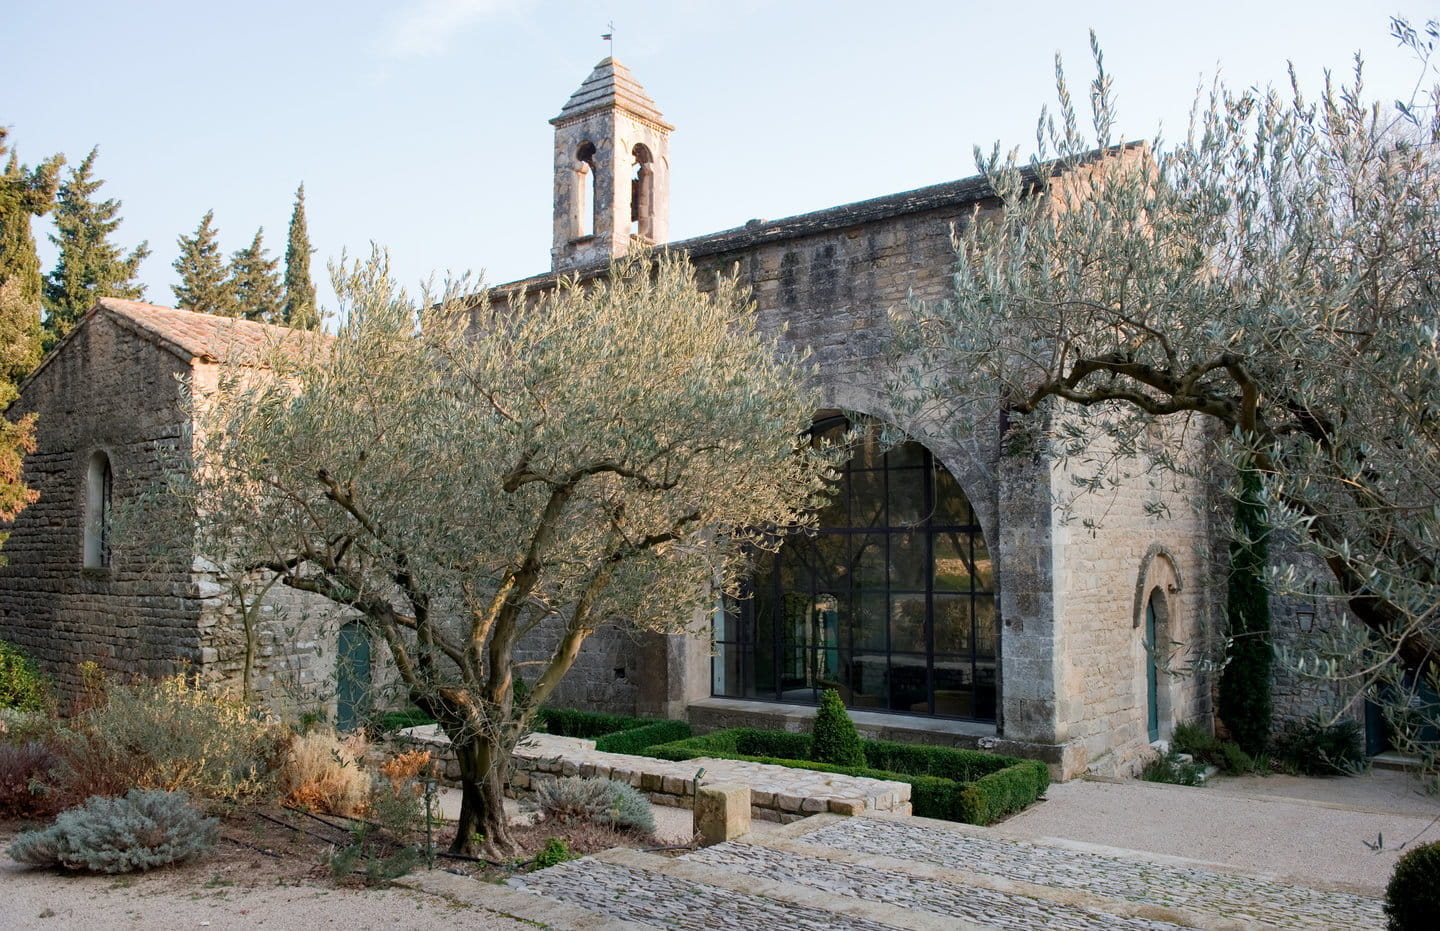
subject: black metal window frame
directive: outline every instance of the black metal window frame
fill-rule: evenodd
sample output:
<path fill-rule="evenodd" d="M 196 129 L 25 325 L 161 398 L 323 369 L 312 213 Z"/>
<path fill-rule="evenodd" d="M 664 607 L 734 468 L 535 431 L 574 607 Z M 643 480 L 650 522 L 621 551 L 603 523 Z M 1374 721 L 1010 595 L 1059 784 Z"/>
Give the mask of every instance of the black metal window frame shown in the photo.
<path fill-rule="evenodd" d="M 992 565 L 983 534 L 963 489 L 923 445 L 909 440 L 882 451 L 877 440 L 879 424 L 869 420 L 862 426 L 872 434 L 844 467 L 838 502 L 843 523 L 834 522 L 835 506 L 821 515 L 821 527 L 805 533 L 807 555 L 842 544 L 851 563 L 842 570 L 847 586 L 821 585 L 817 566 L 804 574 L 808 585 L 796 585 L 795 566 L 785 562 L 797 549 L 792 538 L 775 553 L 758 553 L 757 571 L 745 596 L 727 605 L 727 616 L 717 622 L 712 673 L 713 695 L 792 704 L 813 704 L 830 679 L 843 682 L 851 706 L 876 711 L 994 722 L 997 697 L 998 628 L 995 615 Z M 866 597 L 884 603 L 884 643 L 864 634 L 862 611 L 848 610 L 845 623 L 837 618 L 834 644 L 822 636 L 801 644 L 790 638 L 784 614 L 787 599 L 807 599 L 806 613 L 815 615 L 826 598 L 844 598 L 851 607 Z M 922 493 L 919 520 L 893 521 L 896 476 L 919 480 Z M 937 541 L 947 537 L 969 580 L 964 588 L 937 583 Z M 856 539 L 861 553 L 874 542 L 883 547 L 884 585 L 860 584 Z M 897 643 L 896 604 L 924 605 L 919 627 L 905 643 Z M 865 678 L 862 662 L 883 669 L 884 695 L 878 705 L 850 685 Z M 880 502 L 876 520 L 856 521 L 857 476 L 867 479 L 866 488 Z M 903 541 L 923 577 L 897 584 L 897 548 Z M 962 630 L 944 622 L 936 603 L 962 604 L 969 626 Z M 850 427 L 844 417 L 831 417 L 816 423 L 811 432 L 818 437 Z M 787 683 L 787 671 L 803 669 L 808 684 Z M 957 676 L 968 685 L 963 689 L 944 688 Z M 956 650 L 957 637 L 966 647 Z"/>

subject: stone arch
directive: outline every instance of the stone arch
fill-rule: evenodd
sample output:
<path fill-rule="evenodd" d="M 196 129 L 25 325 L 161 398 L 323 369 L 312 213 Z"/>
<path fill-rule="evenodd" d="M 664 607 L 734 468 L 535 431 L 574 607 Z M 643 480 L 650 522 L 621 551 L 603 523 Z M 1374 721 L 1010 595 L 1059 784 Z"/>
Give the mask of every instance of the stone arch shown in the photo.
<path fill-rule="evenodd" d="M 574 182 L 572 204 L 572 238 L 585 238 L 597 233 L 598 192 L 597 149 L 594 143 L 585 140 L 576 149 L 574 159 Z"/>
<path fill-rule="evenodd" d="M 1183 626 L 1179 615 L 1180 595 L 1183 585 L 1177 562 L 1167 547 L 1157 543 L 1150 546 L 1141 561 L 1135 599 L 1135 616 L 1132 624 L 1136 674 L 1135 689 L 1139 728 L 1147 742 L 1168 740 L 1175 724 L 1176 710 L 1174 661 L 1179 652 L 1177 647 Z"/>

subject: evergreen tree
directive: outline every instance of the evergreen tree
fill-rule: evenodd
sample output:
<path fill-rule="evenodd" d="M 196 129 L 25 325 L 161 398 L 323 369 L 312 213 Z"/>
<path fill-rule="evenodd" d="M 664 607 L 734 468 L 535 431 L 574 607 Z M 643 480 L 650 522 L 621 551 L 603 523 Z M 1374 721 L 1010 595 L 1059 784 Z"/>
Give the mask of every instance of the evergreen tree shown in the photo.
<path fill-rule="evenodd" d="M 233 254 L 230 269 L 230 278 L 234 299 L 242 317 L 269 323 L 281 323 L 284 311 L 284 293 L 278 270 L 279 258 L 270 258 L 263 242 L 263 227 L 257 231 L 251 245 Z"/>
<path fill-rule="evenodd" d="M 319 329 L 320 318 L 316 304 L 315 289 L 310 272 L 310 258 L 314 251 L 310 244 L 304 208 L 304 188 L 302 183 L 297 191 L 295 204 L 290 223 L 284 275 L 285 305 L 282 322 L 289 326 L 305 329 Z"/>
<path fill-rule="evenodd" d="M 34 169 L 20 165 L 13 152 L 0 176 L 0 410 L 15 398 L 18 383 L 38 362 L 40 351 L 39 309 L 41 286 L 39 262 L 30 226 L 31 217 L 45 214 L 54 202 L 62 156 L 53 156 Z M 24 484 L 22 471 L 23 457 L 34 449 L 34 415 L 14 420 L 0 416 L 0 521 L 12 521 L 26 505 L 34 501 L 38 494 Z M 7 130 L 0 126 L 0 159 L 7 155 Z M 8 534 L 0 532 L 0 545 Z"/>
<path fill-rule="evenodd" d="M 1235 531 L 1230 547 L 1230 568 L 1226 605 L 1228 645 L 1227 662 L 1219 685 L 1218 712 L 1236 741 L 1249 755 L 1263 753 L 1269 741 L 1271 712 L 1271 669 L 1273 656 L 1269 595 L 1264 578 L 1268 561 L 1268 530 L 1265 519 L 1265 508 L 1260 499 L 1261 478 L 1252 468 L 1242 472 L 1242 493 L 1235 506 Z"/>
<path fill-rule="evenodd" d="M 193 236 L 180 236 L 177 241 L 182 251 L 172 266 L 180 276 L 180 284 L 172 286 L 177 306 L 194 311 L 236 317 L 239 313 L 226 263 L 222 260 L 213 221 L 213 210 L 206 213 Z"/>
<path fill-rule="evenodd" d="M 56 233 L 49 237 L 60 249 L 59 260 L 44 285 L 45 339 L 48 348 L 65 335 L 100 296 L 136 299 L 143 296 L 144 285 L 134 281 L 140 264 L 150 253 L 147 243 L 142 243 L 126 256 L 108 239 L 121 222 L 117 215 L 121 204 L 113 199 L 98 201 L 94 196 L 104 182 L 91 176 L 98 153 L 98 147 L 91 151 L 60 188 L 55 211 Z"/>
<path fill-rule="evenodd" d="M 39 262 L 31 229 L 31 217 L 45 215 L 52 207 L 58 186 L 62 156 L 53 156 L 33 169 L 21 165 L 12 152 L 0 179 L 0 286 L 11 284 L 0 301 L 0 377 L 10 389 L 38 362 L 40 350 L 39 308 L 42 282 Z M 8 132 L 0 126 L 0 159 L 9 151 L 5 143 Z M 8 403 L 10 397 L 5 397 L 0 404 Z"/>

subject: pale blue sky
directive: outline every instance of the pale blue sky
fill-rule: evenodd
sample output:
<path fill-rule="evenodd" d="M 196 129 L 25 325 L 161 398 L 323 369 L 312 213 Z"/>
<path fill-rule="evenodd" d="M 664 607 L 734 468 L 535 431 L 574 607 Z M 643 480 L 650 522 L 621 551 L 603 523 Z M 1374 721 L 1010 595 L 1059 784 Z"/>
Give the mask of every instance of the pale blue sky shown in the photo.
<path fill-rule="evenodd" d="M 8 38 L 0 119 L 27 164 L 58 150 L 76 162 L 97 143 L 104 194 L 125 202 L 119 239 L 127 246 L 148 238 L 154 253 L 142 269 L 150 301 L 170 304 L 176 239 L 213 207 L 226 252 L 242 247 L 262 224 L 273 254 L 281 254 L 294 188 L 303 179 L 320 285 L 327 257 L 384 244 L 407 284 L 435 271 L 481 269 L 494 284 L 549 269 L 552 117 L 608 49 L 598 36 L 616 22 L 616 57 L 629 66 L 673 124 L 671 237 L 679 239 L 974 174 L 972 147 L 999 141 L 1031 151 L 1038 109 L 1053 98 L 1053 55 L 1062 51 L 1078 90 L 1089 77 L 1088 28 L 1097 29 L 1116 83 L 1125 137 L 1150 137 L 1162 122 L 1172 136 L 1181 133 L 1198 82 L 1219 68 L 1234 85 L 1283 81 L 1287 58 L 1313 88 L 1325 66 L 1348 70 L 1352 52 L 1364 52 L 1371 95 L 1388 101 L 1408 92 L 1417 74 L 1413 62 L 1388 36 L 1388 15 L 1399 12 L 1418 22 L 1437 11 L 1411 1 L 1391 6 L 1355 2 L 1059 3 L 977 3 L 966 0 L 730 0 L 720 3 L 697 0 L 346 0 L 339 2 L 257 0 L 223 5 L 192 0 L 0 0 L 0 23 L 20 41 Z M 34 227 L 49 264 L 48 220 Z"/>

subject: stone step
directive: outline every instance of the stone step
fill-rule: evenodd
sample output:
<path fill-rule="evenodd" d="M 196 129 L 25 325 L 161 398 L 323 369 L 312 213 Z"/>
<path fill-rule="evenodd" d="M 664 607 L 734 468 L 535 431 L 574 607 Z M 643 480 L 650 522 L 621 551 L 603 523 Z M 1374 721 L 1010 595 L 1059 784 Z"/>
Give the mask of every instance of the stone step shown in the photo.
<path fill-rule="evenodd" d="M 513 885 L 552 900 L 583 905 L 608 916 L 662 928 L 681 928 L 687 931 L 749 931 L 753 929 L 785 929 L 789 931 L 891 931 L 896 928 L 917 931 L 977 931 L 994 927 L 958 916 L 944 916 L 916 911 L 881 901 L 866 901 L 840 896 L 827 891 L 679 859 L 672 859 L 623 848 L 617 848 L 508 881 Z"/>
<path fill-rule="evenodd" d="M 440 869 L 414 872 L 394 881 L 395 885 L 423 892 L 460 904 L 472 906 L 529 922 L 541 928 L 562 929 L 582 929 L 586 931 L 650 931 L 654 926 L 609 915 L 579 903 L 536 895 L 524 890 L 477 880 L 467 875 L 459 875 Z"/>
<path fill-rule="evenodd" d="M 953 922 L 959 916 L 1005 931 L 1029 931 L 1040 928 L 1062 931 L 1148 931 L 1210 927 L 1232 929 L 1259 927 L 1237 922 L 1216 923 L 1212 916 L 1110 899 L 1077 890 L 1066 890 L 870 854 L 856 853 L 777 838 L 749 839 L 717 845 L 686 856 L 684 860 L 756 877 L 766 877 L 840 896 L 876 900 Z"/>
<path fill-rule="evenodd" d="M 924 883 L 973 882 L 996 893 L 1065 905 L 1072 914 L 1094 909 L 1137 921 L 1152 920 L 1193 927 L 1230 928 L 1234 927 L 1368 929 L 1385 926 L 1382 900 L 1343 891 L 1314 888 L 1192 860 L 1058 840 L 1037 840 L 1006 836 L 1002 831 L 923 818 L 845 817 L 821 815 L 747 845 L 767 843 L 789 859 L 789 868 L 777 857 L 728 845 L 720 852 L 703 851 L 691 856 L 714 861 L 729 860 L 729 867 L 783 877 L 812 876 L 816 884 L 830 883 L 834 892 L 845 894 L 835 876 L 863 867 L 902 880 L 916 898 L 939 893 Z M 859 886 L 851 894 L 871 895 L 872 891 Z M 1055 927 L 1046 920 L 1031 926 Z"/>

